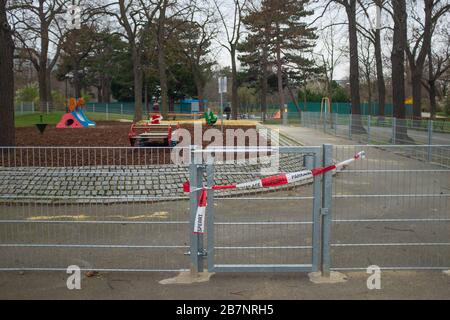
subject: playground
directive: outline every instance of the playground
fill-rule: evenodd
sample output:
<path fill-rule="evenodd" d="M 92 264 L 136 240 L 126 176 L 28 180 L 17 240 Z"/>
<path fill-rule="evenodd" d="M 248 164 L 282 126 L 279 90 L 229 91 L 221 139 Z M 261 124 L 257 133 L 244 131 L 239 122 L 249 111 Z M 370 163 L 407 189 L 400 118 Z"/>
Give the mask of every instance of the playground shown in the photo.
<path fill-rule="evenodd" d="M 130 147 L 130 142 L 128 138 L 128 134 L 131 125 L 131 121 L 125 120 L 119 121 L 98 121 L 97 126 L 93 128 L 77 129 L 58 129 L 53 125 L 49 125 L 42 136 L 34 125 L 16 128 L 17 146 L 30 146 L 87 147 Z M 161 123 L 175 126 L 180 125 L 180 128 L 189 130 L 193 137 L 194 123 L 203 123 L 203 132 L 211 128 L 204 124 L 203 120 L 180 120 L 182 121 L 168 122 L 164 121 Z M 244 130 L 256 128 L 257 121 L 225 121 L 225 129 L 242 129 Z M 221 130 L 219 124 L 215 128 Z"/>

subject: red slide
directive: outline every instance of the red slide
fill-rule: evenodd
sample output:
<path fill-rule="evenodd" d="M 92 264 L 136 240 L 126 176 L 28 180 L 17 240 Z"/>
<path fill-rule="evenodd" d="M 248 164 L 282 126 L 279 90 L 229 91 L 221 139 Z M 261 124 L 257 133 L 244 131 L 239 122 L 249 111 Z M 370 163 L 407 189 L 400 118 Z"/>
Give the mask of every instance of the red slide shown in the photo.
<path fill-rule="evenodd" d="M 72 113 L 66 113 L 61 119 L 61 121 L 57 124 L 56 128 L 60 129 L 69 128 L 84 128 L 84 126 L 74 117 Z"/>

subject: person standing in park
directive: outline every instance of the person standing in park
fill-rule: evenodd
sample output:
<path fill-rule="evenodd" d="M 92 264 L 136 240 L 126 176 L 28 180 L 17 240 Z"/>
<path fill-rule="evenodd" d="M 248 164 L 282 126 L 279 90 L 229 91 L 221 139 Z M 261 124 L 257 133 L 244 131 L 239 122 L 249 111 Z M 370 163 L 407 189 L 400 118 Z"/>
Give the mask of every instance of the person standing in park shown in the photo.
<path fill-rule="evenodd" d="M 224 109 L 224 112 L 226 116 L 227 121 L 228 120 L 230 120 L 231 116 L 231 112 L 232 112 L 231 108 L 228 104 Z"/>

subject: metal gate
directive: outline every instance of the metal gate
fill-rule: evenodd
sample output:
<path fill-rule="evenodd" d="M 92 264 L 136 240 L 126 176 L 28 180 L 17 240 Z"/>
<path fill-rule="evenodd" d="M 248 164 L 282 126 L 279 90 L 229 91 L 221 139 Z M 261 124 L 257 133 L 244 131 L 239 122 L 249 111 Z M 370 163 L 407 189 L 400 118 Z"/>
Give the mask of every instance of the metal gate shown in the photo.
<path fill-rule="evenodd" d="M 204 157 L 208 150 L 191 150 L 190 179 L 191 184 L 190 203 L 190 218 L 191 230 L 194 230 L 197 209 L 202 188 L 207 188 L 206 231 L 205 235 L 192 232 L 190 250 L 191 268 L 192 272 L 204 272 L 206 262 L 208 272 L 312 272 L 321 271 L 328 275 L 330 268 L 330 242 L 331 220 L 330 212 L 332 197 L 331 189 L 332 183 L 332 173 L 330 172 L 297 185 L 281 188 L 258 190 L 252 193 L 239 194 L 234 191 L 222 192 L 215 191 L 211 188 L 221 181 L 221 175 L 228 174 L 227 164 L 218 163 L 215 157 Z M 284 147 L 270 148 L 271 155 L 278 154 L 280 161 L 280 172 L 285 173 L 293 172 L 299 168 L 308 169 L 332 165 L 332 145 L 326 145 L 322 147 Z M 249 150 L 226 149 L 214 151 L 216 153 L 235 154 Z M 254 172 L 248 172 L 236 178 L 245 181 L 258 174 Z"/>

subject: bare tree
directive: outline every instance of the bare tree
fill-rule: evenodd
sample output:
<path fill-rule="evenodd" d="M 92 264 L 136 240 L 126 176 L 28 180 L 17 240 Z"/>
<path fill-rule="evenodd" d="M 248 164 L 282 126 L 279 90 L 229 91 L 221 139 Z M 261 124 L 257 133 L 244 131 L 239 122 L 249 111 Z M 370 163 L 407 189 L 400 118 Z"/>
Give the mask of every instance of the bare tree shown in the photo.
<path fill-rule="evenodd" d="M 332 109 L 333 83 L 335 79 L 335 74 L 337 66 L 341 63 L 346 51 L 341 44 L 347 41 L 341 33 L 341 29 L 345 25 L 337 22 L 340 14 L 340 10 L 337 10 L 328 18 L 335 23 L 329 24 L 318 30 L 322 41 L 322 47 L 319 48 L 315 54 L 317 57 L 317 63 L 322 69 L 325 82 L 325 91 L 330 103 Z"/>
<path fill-rule="evenodd" d="M 358 25 L 356 15 L 357 6 L 358 0 L 331 0 L 343 6 L 346 12 L 348 21 L 349 39 L 350 67 L 350 81 L 351 101 L 351 105 L 353 117 L 352 126 L 352 132 L 359 133 L 365 132 L 361 119 L 361 109 L 360 86 L 359 60 L 358 45 Z"/>
<path fill-rule="evenodd" d="M 406 142 L 410 140 L 407 135 L 407 132 L 405 118 L 406 114 L 405 105 L 405 52 L 407 44 L 407 25 L 406 0 L 392 0 L 391 2 L 393 10 L 394 25 L 393 42 L 393 47 L 391 56 L 392 70 L 393 113 L 395 118 L 397 118 L 396 137 L 396 143 Z"/>
<path fill-rule="evenodd" d="M 8 9 L 11 15 L 11 21 L 14 21 L 14 25 L 15 31 L 14 36 L 17 41 L 17 48 L 20 54 L 20 58 L 27 59 L 31 61 L 38 74 L 40 105 L 40 109 L 43 113 L 47 109 L 47 104 L 52 105 L 50 75 L 58 60 L 60 52 L 60 47 L 63 30 L 64 16 L 67 10 L 67 6 L 72 2 L 68 0 L 41 0 L 35 1 L 19 0 L 12 3 Z M 50 51 L 53 46 L 54 52 L 50 60 Z"/>
<path fill-rule="evenodd" d="M 181 5 L 175 0 L 160 0 L 158 11 L 158 16 L 156 19 L 156 42 L 158 61 L 158 68 L 161 92 L 161 104 L 162 114 L 166 117 L 169 111 L 168 92 L 167 67 L 166 58 L 166 48 L 167 42 L 173 34 L 174 32 L 181 31 L 183 24 L 184 26 L 187 22 L 184 16 L 190 9 L 195 11 L 195 7 L 191 7 L 192 2 L 186 2 L 185 6 Z"/>
<path fill-rule="evenodd" d="M 421 119 L 422 87 L 422 82 L 425 62 L 430 50 L 432 36 L 436 25 L 440 18 L 450 11 L 450 4 L 448 1 L 436 0 L 423 0 L 424 8 L 423 18 L 416 11 L 417 1 L 411 4 L 411 19 L 415 22 L 412 35 L 406 49 L 411 75 L 413 99 L 413 114 L 415 119 Z"/>
<path fill-rule="evenodd" d="M 246 4 L 247 0 L 233 0 L 233 13 L 231 18 L 232 22 L 230 26 L 227 15 L 225 14 L 226 6 L 225 6 L 217 0 L 213 0 L 226 37 L 226 42 L 220 42 L 221 46 L 225 48 L 230 54 L 231 61 L 232 81 L 232 118 L 236 120 L 238 116 L 239 101 L 238 100 L 238 90 L 237 67 L 237 49 L 241 36 L 241 31 L 243 15 L 243 10 Z"/>
<path fill-rule="evenodd" d="M 181 41 L 184 42 L 183 53 L 185 56 L 187 64 L 191 70 L 197 91 L 197 95 L 200 102 L 200 108 L 203 109 L 204 91 L 208 78 L 210 75 L 210 68 L 214 63 L 208 59 L 211 43 L 217 34 L 216 24 L 214 12 L 207 7 L 203 8 L 199 7 L 197 3 L 192 3 L 196 10 L 192 10 L 187 18 L 187 22 L 181 33 Z"/>
<path fill-rule="evenodd" d="M 159 15 L 157 19 L 157 42 L 158 64 L 159 78 L 160 82 L 161 94 L 161 107 L 163 116 L 166 117 L 168 113 L 169 109 L 168 100 L 168 88 L 167 79 L 165 54 L 166 40 L 166 27 L 167 11 L 169 4 L 169 0 L 162 0 L 162 1 L 159 7 Z"/>
<path fill-rule="evenodd" d="M 368 29 L 360 24 L 359 25 L 360 34 L 367 38 L 370 42 L 371 41 L 374 47 L 374 56 L 375 60 L 377 81 L 378 101 L 379 110 L 378 114 L 382 120 L 385 115 L 386 97 L 386 87 L 384 74 L 381 37 L 381 33 L 384 28 L 380 26 L 372 26 Z M 381 14 L 386 4 L 387 0 L 372 0 L 364 1 L 360 0 L 360 3 L 365 15 L 369 19 L 371 18 L 367 10 L 370 5 L 376 5 L 379 9 Z"/>
<path fill-rule="evenodd" d="M 0 146 L 13 146 L 15 142 L 14 105 L 14 76 L 13 69 L 14 51 L 13 32 L 7 20 L 6 10 L 7 0 L 0 0 L 0 132 Z"/>
<path fill-rule="evenodd" d="M 360 64 L 362 67 L 361 72 L 365 81 L 367 89 L 367 99 L 370 116 L 373 114 L 372 105 L 372 86 L 373 66 L 375 61 L 375 57 L 373 53 L 372 46 L 373 45 L 371 41 L 361 39 L 359 43 L 360 48 L 359 49 L 360 54 L 359 57 Z"/>
<path fill-rule="evenodd" d="M 131 53 L 133 65 L 134 89 L 135 110 L 134 121 L 140 121 L 142 117 L 143 80 L 143 67 L 142 58 L 145 45 L 145 38 L 149 31 L 156 15 L 160 9 L 163 2 L 168 0 L 156 0 L 152 1 L 140 0 L 118 0 L 118 12 L 109 11 L 108 14 L 114 16 L 123 29 L 122 35 L 128 40 Z"/>
<path fill-rule="evenodd" d="M 437 106 L 437 87 L 436 85 L 439 79 L 445 75 L 450 69 L 450 35 L 447 26 L 442 29 L 440 33 L 444 38 L 442 47 L 436 45 L 437 48 L 433 50 L 434 46 L 429 45 L 428 60 L 428 78 L 422 80 L 422 83 L 429 95 L 430 105 L 430 110 L 431 118 L 434 119 L 436 118 Z"/>

